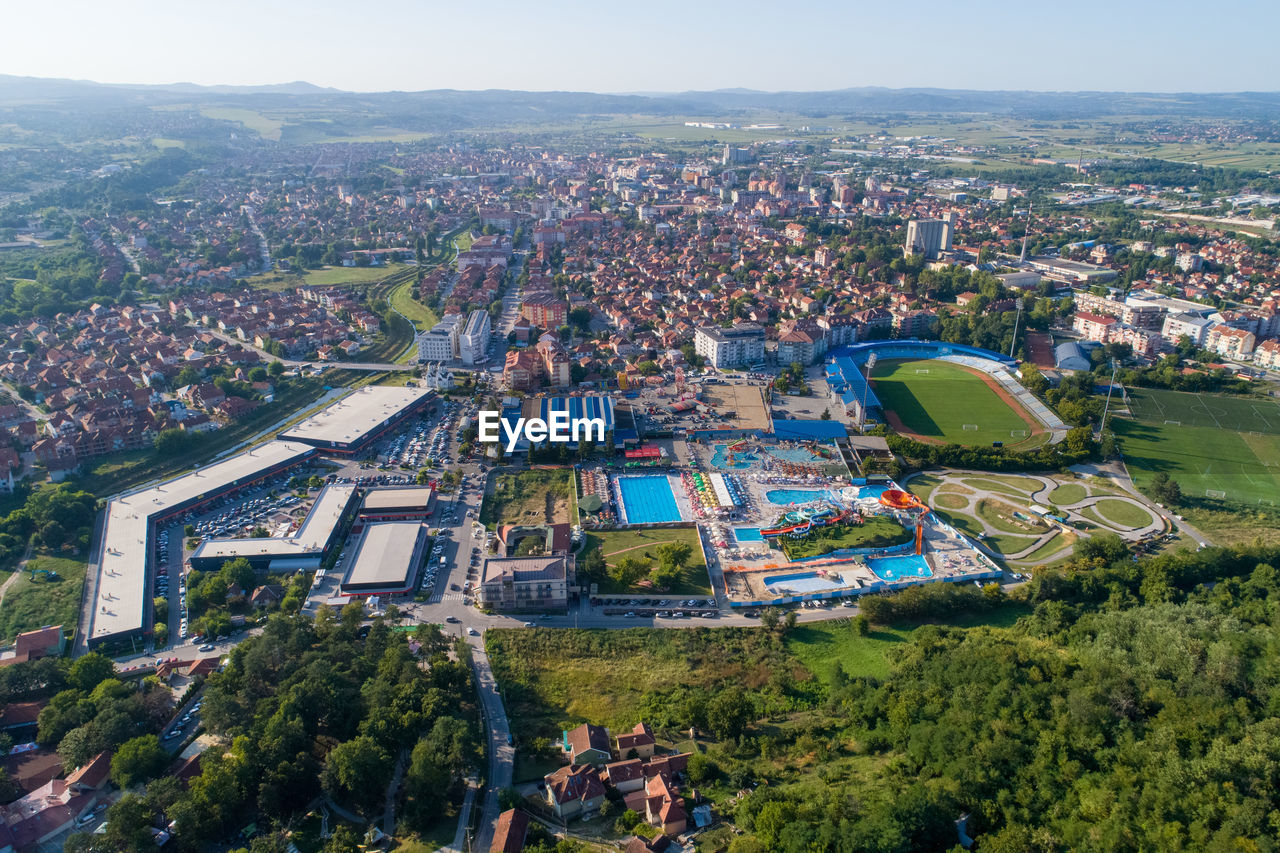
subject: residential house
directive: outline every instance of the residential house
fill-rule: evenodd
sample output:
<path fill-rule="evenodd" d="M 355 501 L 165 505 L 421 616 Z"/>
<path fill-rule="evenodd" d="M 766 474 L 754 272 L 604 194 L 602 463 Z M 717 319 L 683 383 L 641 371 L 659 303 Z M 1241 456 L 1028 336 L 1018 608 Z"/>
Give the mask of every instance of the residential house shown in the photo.
<path fill-rule="evenodd" d="M 566 732 L 564 746 L 573 764 L 603 765 L 613 759 L 608 730 L 603 727 L 585 723 Z"/>
<path fill-rule="evenodd" d="M 633 750 L 636 758 L 650 758 L 654 755 L 655 739 L 651 727 L 646 723 L 640 722 L 628 733 L 619 734 L 616 738 L 617 754 L 625 759 L 633 756 L 631 754 Z"/>
<path fill-rule="evenodd" d="M 577 816 L 587 815 L 598 811 L 605 798 L 605 787 L 595 766 L 572 764 L 561 768 L 544 777 L 546 797 L 556 816 L 564 820 Z"/>
<path fill-rule="evenodd" d="M 529 825 L 529 817 L 525 812 L 514 809 L 508 809 L 499 814 L 490 848 L 490 853 L 519 853 L 523 850 Z"/>

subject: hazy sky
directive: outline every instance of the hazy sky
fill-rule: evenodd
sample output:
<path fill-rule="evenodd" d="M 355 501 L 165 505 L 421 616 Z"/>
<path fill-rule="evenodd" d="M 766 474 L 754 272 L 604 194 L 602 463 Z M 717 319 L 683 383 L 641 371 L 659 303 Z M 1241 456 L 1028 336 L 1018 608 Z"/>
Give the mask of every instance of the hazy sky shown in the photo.
<path fill-rule="evenodd" d="M 1272 0 L 1079 0 L 1057 3 L 968 0 L 725 2 L 718 0 L 653 0 L 625 4 L 608 0 L 449 0 L 4 0 L 0 73 L 130 83 L 266 84 L 299 80 L 356 91 L 492 88 L 621 92 L 743 87 L 767 90 L 821 90 L 860 86 L 1059 90 L 1223 91 L 1280 89 L 1280 52 L 1273 47 L 1280 28 L 1280 4 Z"/>

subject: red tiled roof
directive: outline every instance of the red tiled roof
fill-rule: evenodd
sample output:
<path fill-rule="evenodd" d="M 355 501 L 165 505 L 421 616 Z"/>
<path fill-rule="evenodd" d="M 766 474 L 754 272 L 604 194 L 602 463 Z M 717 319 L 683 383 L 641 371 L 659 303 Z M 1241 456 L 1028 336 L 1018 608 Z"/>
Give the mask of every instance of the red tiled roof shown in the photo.
<path fill-rule="evenodd" d="M 513 809 L 508 809 L 499 815 L 490 849 L 491 853 L 518 853 L 523 849 L 530 818 L 523 812 Z"/>

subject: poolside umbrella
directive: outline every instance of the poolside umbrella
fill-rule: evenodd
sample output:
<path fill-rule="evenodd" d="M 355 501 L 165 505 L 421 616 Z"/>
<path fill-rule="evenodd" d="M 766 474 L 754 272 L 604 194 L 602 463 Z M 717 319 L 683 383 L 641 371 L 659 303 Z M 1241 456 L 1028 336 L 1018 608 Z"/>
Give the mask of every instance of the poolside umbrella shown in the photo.
<path fill-rule="evenodd" d="M 600 497 L 594 494 L 589 494 L 579 500 L 579 505 L 582 510 L 591 513 L 599 512 L 603 507 L 603 503 Z"/>

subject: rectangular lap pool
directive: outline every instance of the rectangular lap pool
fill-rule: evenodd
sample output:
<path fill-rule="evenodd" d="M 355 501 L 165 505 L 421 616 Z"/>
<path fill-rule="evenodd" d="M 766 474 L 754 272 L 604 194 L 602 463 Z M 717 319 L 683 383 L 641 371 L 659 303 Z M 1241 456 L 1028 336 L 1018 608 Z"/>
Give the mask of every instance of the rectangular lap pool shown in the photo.
<path fill-rule="evenodd" d="M 733 529 L 735 538 L 739 543 L 756 542 L 763 542 L 763 537 L 759 528 L 753 527 L 738 527 Z"/>
<path fill-rule="evenodd" d="M 663 475 L 624 476 L 617 478 L 619 494 L 627 524 L 642 524 L 678 521 L 683 520 L 667 476 Z"/>
<path fill-rule="evenodd" d="M 914 578 L 932 577 L 932 572 L 925 557 L 920 555 L 902 555 L 876 558 L 868 558 L 866 562 L 868 566 L 879 579 L 888 582 L 892 582 Z"/>
<path fill-rule="evenodd" d="M 792 504 L 798 504 L 807 503 L 819 500 L 826 500 L 831 498 L 831 491 L 824 489 L 776 489 L 766 492 L 766 499 L 771 503 L 784 506 Z"/>
<path fill-rule="evenodd" d="M 764 577 L 764 585 L 777 595 L 802 594 L 837 589 L 848 586 L 840 575 L 833 573 L 826 575 L 816 572 L 803 572 L 791 574 Z"/>

